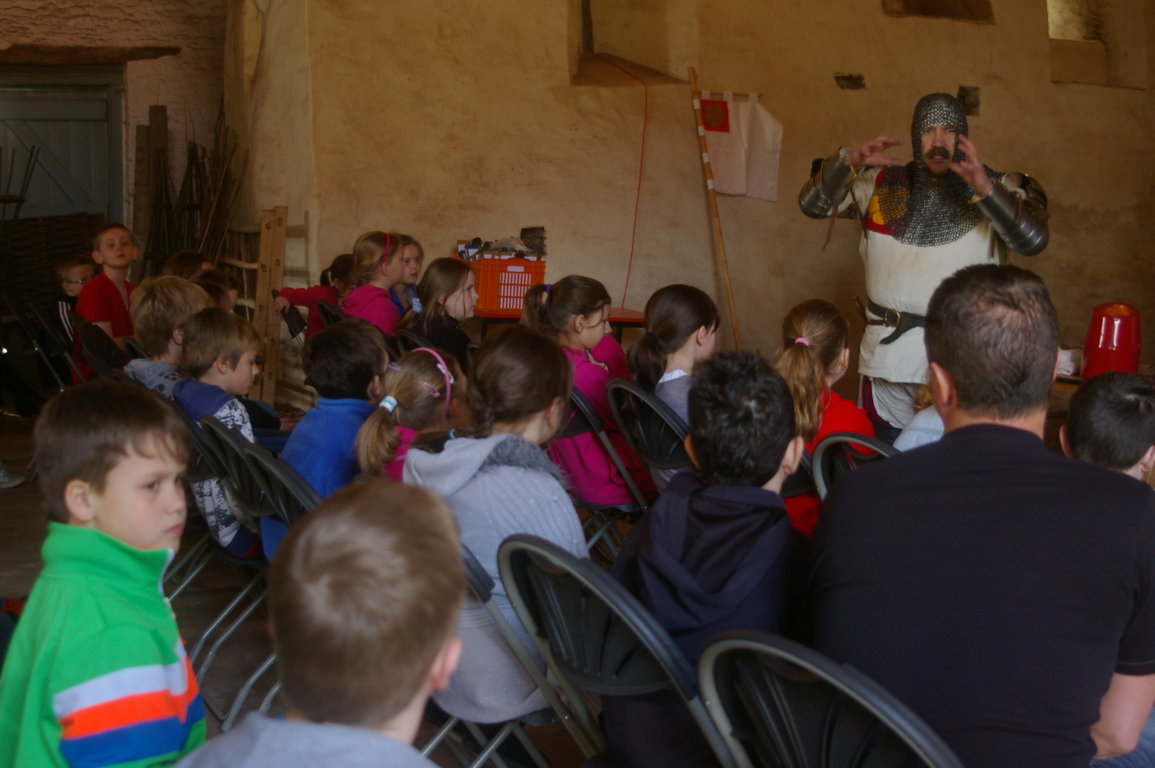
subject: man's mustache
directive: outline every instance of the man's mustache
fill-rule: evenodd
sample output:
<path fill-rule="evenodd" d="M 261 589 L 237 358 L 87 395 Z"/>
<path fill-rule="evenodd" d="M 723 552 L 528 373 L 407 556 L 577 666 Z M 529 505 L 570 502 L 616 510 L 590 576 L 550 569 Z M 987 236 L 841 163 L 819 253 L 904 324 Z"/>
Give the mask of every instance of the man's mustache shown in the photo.
<path fill-rule="evenodd" d="M 937 146 L 930 148 L 925 154 L 926 159 L 934 159 L 938 158 L 945 159 L 950 159 L 951 155 L 949 151 L 944 147 Z"/>

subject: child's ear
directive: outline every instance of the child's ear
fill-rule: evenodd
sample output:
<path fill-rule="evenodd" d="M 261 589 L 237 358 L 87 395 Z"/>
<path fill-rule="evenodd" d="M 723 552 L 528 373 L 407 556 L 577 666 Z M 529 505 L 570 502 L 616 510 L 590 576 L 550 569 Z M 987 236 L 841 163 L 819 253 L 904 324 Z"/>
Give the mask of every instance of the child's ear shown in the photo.
<path fill-rule="evenodd" d="M 1140 460 L 1139 465 L 1144 480 L 1149 475 L 1155 465 L 1155 445 L 1151 445 Z"/>
<path fill-rule="evenodd" d="M 74 478 L 67 483 L 63 492 L 64 505 L 70 519 L 83 526 L 87 526 L 96 518 L 96 503 L 98 496 L 90 484 L 78 478 Z"/>
<path fill-rule="evenodd" d="M 700 463 L 695 451 L 693 443 L 692 435 L 688 434 L 684 439 L 683 445 L 689 459 L 690 459 L 692 466 L 696 469 L 700 469 Z"/>
<path fill-rule="evenodd" d="M 224 356 L 218 356 L 214 362 L 214 367 L 218 374 L 223 375 L 232 371 L 235 366 L 231 365 Z"/>
<path fill-rule="evenodd" d="M 437 655 L 429 671 L 429 681 L 433 691 L 442 691 L 448 689 L 451 678 L 459 663 L 462 651 L 462 643 L 459 637 L 453 636 L 446 641 Z"/>
<path fill-rule="evenodd" d="M 1060 426 L 1059 435 L 1060 444 L 1063 455 L 1067 457 L 1072 457 L 1073 453 L 1070 446 L 1067 425 L 1064 424 Z"/>
<path fill-rule="evenodd" d="M 171 335 L 171 341 L 178 346 L 183 346 L 183 328 L 174 328 Z"/>
<path fill-rule="evenodd" d="M 805 449 L 805 442 L 801 436 L 796 436 L 788 443 L 780 466 L 786 477 L 795 474 L 803 456 Z"/>
<path fill-rule="evenodd" d="M 545 413 L 546 425 L 550 434 L 555 434 L 560 430 L 565 413 L 567 400 L 559 396 L 551 404 Z"/>
<path fill-rule="evenodd" d="M 91 254 L 93 260 L 95 264 L 102 265 L 103 261 L 99 250 L 93 250 Z"/>

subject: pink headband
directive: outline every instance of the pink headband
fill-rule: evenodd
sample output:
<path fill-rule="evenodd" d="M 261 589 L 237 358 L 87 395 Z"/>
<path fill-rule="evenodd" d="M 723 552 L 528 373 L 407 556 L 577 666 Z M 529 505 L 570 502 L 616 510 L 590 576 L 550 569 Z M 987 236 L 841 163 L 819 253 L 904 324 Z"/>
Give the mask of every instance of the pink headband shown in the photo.
<path fill-rule="evenodd" d="M 411 351 L 423 351 L 433 356 L 437 361 L 439 370 L 442 372 L 445 380 L 445 403 L 444 410 L 448 414 L 451 398 L 451 388 L 455 381 L 447 365 L 442 357 L 436 350 L 425 347 L 418 347 Z M 422 381 L 421 384 L 426 390 L 430 397 L 435 399 L 440 397 L 440 393 L 434 388 L 426 382 Z"/>
<path fill-rule="evenodd" d="M 379 264 L 384 264 L 389 255 L 389 251 L 391 243 L 391 238 L 389 233 L 384 233 L 386 238 L 383 254 L 380 260 Z"/>

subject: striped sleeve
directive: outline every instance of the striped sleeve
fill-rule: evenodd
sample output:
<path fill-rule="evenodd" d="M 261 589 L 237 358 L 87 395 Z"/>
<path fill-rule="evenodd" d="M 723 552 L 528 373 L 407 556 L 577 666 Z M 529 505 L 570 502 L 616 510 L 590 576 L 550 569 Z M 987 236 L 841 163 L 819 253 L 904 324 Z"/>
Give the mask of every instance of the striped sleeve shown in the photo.
<path fill-rule="evenodd" d="M 175 661 L 126 667 L 106 673 L 59 691 L 53 698 L 53 712 L 62 730 L 61 753 L 67 764 L 76 768 L 101 768 L 166 757 L 173 761 L 203 740 L 203 704 L 191 665 L 179 639 L 174 650 Z M 97 658 L 95 650 L 90 658 Z"/>

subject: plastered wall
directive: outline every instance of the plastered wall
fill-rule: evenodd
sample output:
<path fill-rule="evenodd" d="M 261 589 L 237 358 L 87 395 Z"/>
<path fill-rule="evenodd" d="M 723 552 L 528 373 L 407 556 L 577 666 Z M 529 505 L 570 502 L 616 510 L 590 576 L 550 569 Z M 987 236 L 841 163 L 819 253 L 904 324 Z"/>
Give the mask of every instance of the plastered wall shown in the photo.
<path fill-rule="evenodd" d="M 126 218 L 131 216 L 135 157 L 135 126 L 148 123 L 148 106 L 160 103 L 168 107 L 173 186 L 178 191 L 185 164 L 185 140 L 193 140 L 210 147 L 223 92 L 222 65 L 226 0 L 148 0 L 86 0 L 82 2 L 59 0 L 4 0 L 0 17 L 0 49 L 15 45 L 67 46 L 76 48 L 76 62 L 85 62 L 84 47 L 180 47 L 180 54 L 152 60 L 131 61 L 125 65 L 124 189 Z"/>
<path fill-rule="evenodd" d="M 459 237 L 513 235 L 523 226 L 546 226 L 549 246 L 548 279 L 576 271 L 598 277 L 621 299 L 631 247 L 643 125 L 645 157 L 627 304 L 639 308 L 651 291 L 668 282 L 690 282 L 721 296 L 687 86 L 573 86 L 581 37 L 579 0 L 447 0 L 434 4 L 412 0 L 270 0 L 230 3 L 225 85 L 230 122 L 244 135 L 250 152 L 243 215 L 282 202 L 309 220 L 303 262 L 314 273 L 367 229 L 390 228 L 415 234 L 431 256 L 447 253 Z M 971 120 L 971 135 L 990 167 L 1031 172 L 1044 184 L 1051 200 L 1052 240 L 1043 256 L 1016 260 L 1047 278 L 1060 311 L 1064 344 L 1079 346 L 1091 305 L 1110 299 L 1128 300 L 1148 314 L 1148 337 L 1155 338 L 1150 218 L 1155 107 L 1150 90 L 1051 84 L 1045 0 L 995 0 L 995 25 L 884 16 L 878 3 L 846 0 L 813 3 L 755 0 L 698 0 L 678 5 L 679 31 L 664 58 L 676 69 L 691 51 L 705 89 L 755 91 L 784 126 L 780 202 L 725 197 L 720 205 L 744 346 L 774 352 L 780 319 L 793 303 L 815 296 L 830 298 L 851 315 L 852 297 L 863 292 L 855 223 L 839 222 L 825 251 L 826 224 L 803 218 L 794 200 L 813 158 L 884 133 L 906 139 L 911 110 L 919 95 L 968 85 L 981 87 L 982 112 Z M 834 73 L 863 73 L 865 90 L 840 91 Z M 1152 41 L 1155 1 L 1146 0 L 1137 19 Z M 649 42 L 641 48 L 654 61 L 664 60 Z M 630 25 L 609 25 L 623 35 Z"/>

